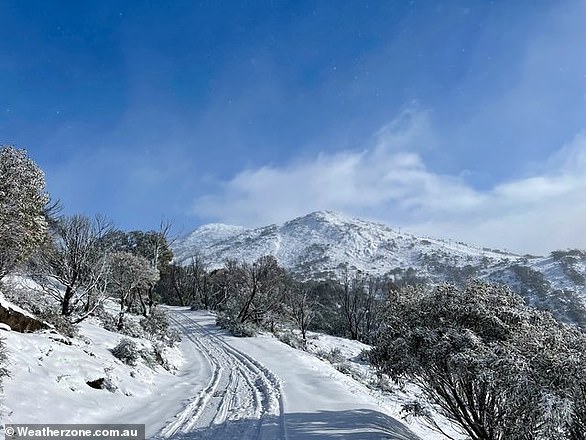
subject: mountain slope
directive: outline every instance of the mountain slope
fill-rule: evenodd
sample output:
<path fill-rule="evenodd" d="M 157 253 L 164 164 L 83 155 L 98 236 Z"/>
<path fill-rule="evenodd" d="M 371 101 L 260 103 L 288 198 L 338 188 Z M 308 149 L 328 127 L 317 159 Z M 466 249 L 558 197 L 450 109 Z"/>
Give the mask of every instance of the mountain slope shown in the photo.
<path fill-rule="evenodd" d="M 471 278 L 478 278 L 505 283 L 540 306 L 553 309 L 569 320 L 586 322 L 586 251 L 556 251 L 545 257 L 523 256 L 503 251 L 477 247 L 454 241 L 420 237 L 393 229 L 385 225 L 347 217 L 333 212 L 320 211 L 277 225 L 251 229 L 217 224 L 201 226 L 174 245 L 175 260 L 182 265 L 188 263 L 194 255 L 200 255 L 211 269 L 221 267 L 227 259 L 251 262 L 267 254 L 275 256 L 281 265 L 302 278 L 320 278 L 341 276 L 347 270 L 376 275 L 388 275 L 405 282 L 452 282 L 461 283 Z"/>

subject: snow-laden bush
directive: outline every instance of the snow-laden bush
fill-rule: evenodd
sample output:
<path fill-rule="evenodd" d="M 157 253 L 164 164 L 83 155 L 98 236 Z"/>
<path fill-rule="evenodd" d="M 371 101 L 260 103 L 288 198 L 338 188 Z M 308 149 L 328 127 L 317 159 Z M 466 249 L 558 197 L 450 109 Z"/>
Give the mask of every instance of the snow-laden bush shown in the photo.
<path fill-rule="evenodd" d="M 147 338 L 153 341 L 161 341 L 166 345 L 171 346 L 175 343 L 181 340 L 179 333 L 175 330 L 170 328 L 168 314 L 163 310 L 158 308 L 154 308 L 148 317 L 141 319 L 140 324 Z"/>
<path fill-rule="evenodd" d="M 327 361 L 333 364 L 340 363 L 346 361 L 339 347 L 334 347 L 329 350 L 320 349 L 316 351 L 315 355 L 319 358 Z"/>
<path fill-rule="evenodd" d="M 117 316 L 115 316 L 106 310 L 103 306 L 99 306 L 94 313 L 95 317 L 99 320 L 103 328 L 109 331 L 113 332 L 117 332 Z"/>
<path fill-rule="evenodd" d="M 357 360 L 363 363 L 367 363 L 369 361 L 370 353 L 371 350 L 369 349 L 362 349 L 358 355 L 357 358 Z"/>
<path fill-rule="evenodd" d="M 132 366 L 136 365 L 137 360 L 141 357 L 141 351 L 138 346 L 135 342 L 127 338 L 122 338 L 116 347 L 114 347 L 111 351 L 114 356 L 125 363 Z"/>
<path fill-rule="evenodd" d="M 166 344 L 159 343 L 155 344 L 154 343 L 152 348 L 144 348 L 140 350 L 140 355 L 148 367 L 154 369 L 158 366 L 162 366 L 165 370 L 172 371 L 177 368 L 168 360 L 166 352 L 169 346 Z"/>
<path fill-rule="evenodd" d="M 0 391 L 2 388 L 2 384 L 3 378 L 8 376 L 9 374 L 7 367 L 7 359 L 6 350 L 5 346 L 4 341 L 1 337 L 0 340 Z"/>
<path fill-rule="evenodd" d="M 232 317 L 231 315 L 223 313 L 219 313 L 216 319 L 216 325 L 231 332 L 234 336 L 241 337 L 252 337 L 258 334 L 259 330 L 257 326 L 250 322 L 243 323 Z"/>
<path fill-rule="evenodd" d="M 352 375 L 354 372 L 349 362 L 347 361 L 344 361 L 333 364 L 337 371 L 347 375 Z"/>
<path fill-rule="evenodd" d="M 118 317 L 115 317 L 109 313 L 104 311 L 98 315 L 99 319 L 102 324 L 103 328 L 109 331 L 119 333 L 130 337 L 137 338 L 141 338 L 145 336 L 143 329 L 137 321 L 133 319 L 125 319 L 123 328 L 118 328 Z"/>
<path fill-rule="evenodd" d="M 78 334 L 78 329 L 76 325 L 72 323 L 69 317 L 63 315 L 57 310 L 52 308 L 45 310 L 41 311 L 38 315 L 42 320 L 54 326 L 55 330 L 56 330 L 61 334 L 68 337 L 76 337 Z"/>
<path fill-rule="evenodd" d="M 475 282 L 462 289 L 449 285 L 440 286 L 430 291 L 412 288 L 393 293 L 388 302 L 384 330 L 369 358 L 380 372 L 399 382 L 410 381 L 419 386 L 427 399 L 468 438 L 476 440 L 583 440 L 586 427 L 586 335 L 576 328 L 556 321 L 550 314 L 528 307 L 521 298 L 504 287 Z M 439 429 L 430 416 L 424 416 L 432 426 Z M 405 410 L 420 408 L 413 404 Z"/>
<path fill-rule="evenodd" d="M 306 341 L 292 332 L 290 331 L 284 331 L 277 334 L 278 339 L 282 342 L 292 347 L 293 348 L 301 350 L 305 350 L 306 346 Z"/>

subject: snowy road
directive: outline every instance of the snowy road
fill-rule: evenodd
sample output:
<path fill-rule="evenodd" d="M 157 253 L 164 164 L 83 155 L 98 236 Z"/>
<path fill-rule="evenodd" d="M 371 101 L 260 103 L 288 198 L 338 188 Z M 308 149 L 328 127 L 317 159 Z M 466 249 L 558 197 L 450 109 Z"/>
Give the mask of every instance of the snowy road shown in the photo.
<path fill-rule="evenodd" d="M 194 390 L 193 396 L 186 401 L 183 409 L 160 430 L 156 437 L 191 439 L 293 440 L 376 439 L 414 440 L 420 439 L 401 423 L 383 413 L 370 396 L 358 386 L 352 386 L 352 381 L 310 355 L 293 349 L 272 338 L 234 338 L 217 329 L 214 324 L 214 317 L 206 312 L 193 312 L 186 309 L 172 308 L 170 314 L 174 324 L 184 335 L 183 349 L 186 360 L 199 360 L 190 368 L 199 368 L 207 382 Z"/>
<path fill-rule="evenodd" d="M 179 414 L 161 430 L 158 436 L 166 438 L 175 437 L 206 439 L 246 439 L 257 440 L 286 439 L 283 415 L 280 385 L 272 373 L 254 360 L 225 342 L 222 338 L 198 323 L 192 312 L 184 310 L 176 310 L 170 315 L 174 324 L 191 343 L 191 349 L 203 354 L 212 372 L 209 381 L 201 391 L 197 393 Z"/>

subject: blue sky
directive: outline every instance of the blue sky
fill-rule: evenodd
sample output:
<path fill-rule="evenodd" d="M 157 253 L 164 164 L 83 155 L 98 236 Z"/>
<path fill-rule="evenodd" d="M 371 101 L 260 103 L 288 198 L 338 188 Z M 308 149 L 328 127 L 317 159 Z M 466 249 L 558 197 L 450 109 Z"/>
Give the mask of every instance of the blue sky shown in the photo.
<path fill-rule="evenodd" d="M 0 143 L 24 147 L 46 172 L 49 191 L 71 212 L 108 214 L 122 229 L 156 228 L 163 217 L 171 220 L 182 233 L 210 220 L 254 226 L 278 222 L 322 208 L 386 222 L 423 234 L 452 238 L 523 252 L 545 252 L 553 248 L 586 247 L 586 192 L 586 3 L 582 1 L 294 1 L 177 1 L 34 2 L 8 1 L 0 3 Z"/>

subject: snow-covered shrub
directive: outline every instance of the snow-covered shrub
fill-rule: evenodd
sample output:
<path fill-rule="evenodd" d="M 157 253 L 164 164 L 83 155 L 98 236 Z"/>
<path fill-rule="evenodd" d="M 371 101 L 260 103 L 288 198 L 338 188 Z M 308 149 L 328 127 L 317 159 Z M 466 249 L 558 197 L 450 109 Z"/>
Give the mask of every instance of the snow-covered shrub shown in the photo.
<path fill-rule="evenodd" d="M 5 346 L 4 341 L 1 337 L 0 340 L 0 391 L 2 388 L 2 382 L 3 378 L 8 376 L 9 374 L 7 367 L 7 359 L 6 350 Z"/>
<path fill-rule="evenodd" d="M 171 347 L 175 342 L 179 342 L 181 339 L 179 334 L 176 330 L 169 328 L 169 323 L 168 314 L 163 310 L 158 308 L 154 308 L 148 317 L 141 319 L 140 325 L 149 340 L 156 341 L 160 341 Z"/>
<path fill-rule="evenodd" d="M 119 333 L 131 337 L 136 338 L 140 338 L 145 336 L 142 328 L 139 323 L 132 319 L 126 319 L 124 322 L 124 326 L 120 330 L 118 327 L 118 318 L 114 317 L 110 315 L 102 315 L 100 318 L 103 328 L 109 331 Z"/>
<path fill-rule="evenodd" d="M 388 375 L 379 373 L 373 376 L 370 381 L 369 386 L 372 388 L 379 389 L 386 392 L 393 392 L 394 390 L 393 384 Z"/>
<path fill-rule="evenodd" d="M 55 302 L 50 298 L 49 298 L 39 290 L 29 288 L 14 280 L 5 280 L 0 281 L 0 290 L 6 299 L 10 302 L 28 311 L 33 314 L 39 314 L 41 310 L 55 306 Z"/>
<path fill-rule="evenodd" d="M 125 319 L 123 328 L 116 330 L 120 333 L 124 335 L 136 338 L 141 338 L 145 336 L 143 330 L 138 321 L 131 319 Z"/>
<path fill-rule="evenodd" d="M 328 351 L 321 349 L 314 354 L 321 359 L 325 360 L 333 364 L 338 363 L 345 361 L 345 359 L 342 354 L 340 349 L 338 347 L 334 347 Z"/>
<path fill-rule="evenodd" d="M 370 361 L 370 349 L 362 349 L 358 355 L 357 358 L 360 362 L 367 363 Z"/>
<path fill-rule="evenodd" d="M 109 331 L 117 333 L 134 338 L 142 338 L 146 336 L 143 328 L 135 317 L 127 317 L 124 322 L 124 326 L 122 328 L 118 328 L 119 319 L 117 315 L 115 316 L 103 308 L 98 308 L 95 313 L 103 328 Z"/>
<path fill-rule="evenodd" d="M 97 317 L 101 324 L 103 328 L 109 331 L 113 332 L 117 332 L 117 316 L 115 316 L 109 312 L 102 306 L 101 306 L 96 309 L 94 313 L 95 317 Z"/>
<path fill-rule="evenodd" d="M 152 340 L 157 340 L 165 335 L 169 328 L 169 322 L 167 314 L 165 311 L 158 308 L 154 308 L 151 312 L 150 315 L 145 318 L 141 319 L 140 324 L 148 338 Z"/>
<path fill-rule="evenodd" d="M 170 369 L 169 365 L 164 355 L 165 345 L 161 344 L 155 344 L 152 352 L 157 363 L 158 364 L 162 366 L 164 368 L 168 370 Z"/>
<path fill-rule="evenodd" d="M 277 334 L 278 339 L 282 342 L 296 349 L 304 350 L 306 346 L 306 342 L 301 338 L 290 331 L 285 331 Z"/>
<path fill-rule="evenodd" d="M 127 338 L 122 338 L 116 347 L 114 347 L 111 351 L 114 356 L 125 363 L 132 366 L 136 365 L 137 360 L 141 357 L 141 351 L 135 342 Z"/>
<path fill-rule="evenodd" d="M 231 332 L 234 336 L 241 337 L 252 337 L 257 335 L 259 331 L 258 327 L 250 322 L 242 323 L 228 314 L 223 313 L 219 313 L 216 319 L 216 325 Z"/>
<path fill-rule="evenodd" d="M 69 317 L 63 315 L 58 311 L 54 309 L 49 309 L 40 312 L 38 316 L 44 321 L 50 324 L 61 334 L 68 337 L 76 337 L 78 334 L 78 329 L 76 325 L 72 323 Z"/>
<path fill-rule="evenodd" d="M 152 354 L 157 364 L 169 371 L 172 371 L 177 368 L 169 361 L 166 354 L 166 350 L 168 350 L 168 346 L 164 344 L 155 344 L 152 351 Z"/>
<path fill-rule="evenodd" d="M 370 359 L 380 372 L 399 382 L 408 380 L 418 385 L 429 402 L 468 437 L 477 440 L 490 439 L 583 440 L 586 426 L 585 398 L 586 392 L 586 335 L 577 328 L 560 323 L 549 314 L 529 307 L 522 299 L 503 286 L 475 282 L 461 289 L 446 284 L 430 290 L 410 288 L 393 294 L 389 301 L 385 321 L 385 329 L 371 353 Z M 427 422 L 434 426 L 433 419 L 426 417 Z"/>
<path fill-rule="evenodd" d="M 340 348 L 336 347 L 334 347 L 327 353 L 326 357 L 329 362 L 334 363 L 339 363 L 344 361 L 345 359 L 342 354 Z"/>
<path fill-rule="evenodd" d="M 342 373 L 348 375 L 352 375 L 353 371 L 350 364 L 346 361 L 341 361 L 343 362 L 338 362 L 333 364 L 335 369 Z"/>
<path fill-rule="evenodd" d="M 137 359 L 141 358 L 148 367 L 154 370 L 159 366 L 160 366 L 169 371 L 173 371 L 177 368 L 168 360 L 166 350 L 170 347 L 166 344 L 162 343 L 157 343 L 155 344 L 142 346 L 140 349 L 137 345 Z"/>
<path fill-rule="evenodd" d="M 144 348 L 138 349 L 138 355 L 145 363 L 149 368 L 154 369 L 159 365 L 161 365 L 164 361 L 162 357 L 160 357 L 160 351 L 159 353 L 154 349 L 149 349 L 142 347 Z"/>

